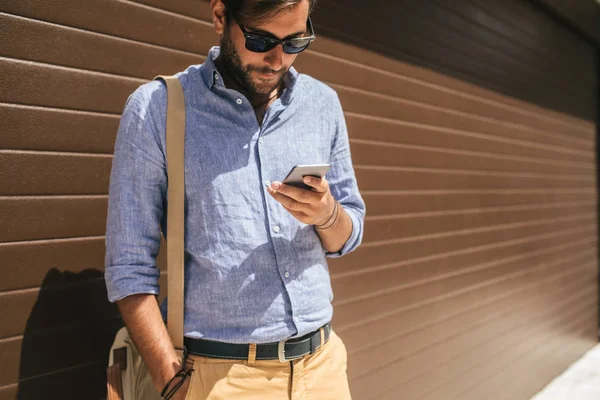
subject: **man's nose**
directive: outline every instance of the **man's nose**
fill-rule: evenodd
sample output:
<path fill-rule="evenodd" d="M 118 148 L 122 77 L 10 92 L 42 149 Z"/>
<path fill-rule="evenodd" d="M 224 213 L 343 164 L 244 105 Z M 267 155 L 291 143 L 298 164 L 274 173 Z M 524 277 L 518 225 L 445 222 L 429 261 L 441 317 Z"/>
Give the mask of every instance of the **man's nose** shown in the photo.
<path fill-rule="evenodd" d="M 282 68 L 283 63 L 283 59 L 284 53 L 282 44 L 278 44 L 278 45 L 266 54 L 266 60 L 270 66 L 273 70 L 278 71 Z"/>

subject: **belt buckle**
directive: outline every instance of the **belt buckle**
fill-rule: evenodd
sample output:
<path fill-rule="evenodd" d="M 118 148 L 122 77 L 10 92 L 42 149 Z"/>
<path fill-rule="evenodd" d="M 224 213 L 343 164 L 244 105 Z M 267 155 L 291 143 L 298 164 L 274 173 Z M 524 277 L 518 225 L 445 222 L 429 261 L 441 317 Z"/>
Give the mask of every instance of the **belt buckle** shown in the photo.
<path fill-rule="evenodd" d="M 286 363 L 287 361 L 285 357 L 285 346 L 286 340 L 283 340 L 278 342 L 278 358 L 281 363 Z"/>

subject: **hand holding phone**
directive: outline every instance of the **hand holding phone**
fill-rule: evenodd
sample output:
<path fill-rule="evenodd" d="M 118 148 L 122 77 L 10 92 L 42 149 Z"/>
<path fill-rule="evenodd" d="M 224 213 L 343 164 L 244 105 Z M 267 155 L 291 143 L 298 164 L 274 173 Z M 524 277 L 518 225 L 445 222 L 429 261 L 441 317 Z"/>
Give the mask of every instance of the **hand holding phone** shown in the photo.
<path fill-rule="evenodd" d="M 307 185 L 303 181 L 304 176 L 312 176 L 320 178 L 323 178 L 330 168 L 330 164 L 312 164 L 310 165 L 297 165 L 292 168 L 282 183 L 292 186 L 311 191 L 312 187 Z"/>

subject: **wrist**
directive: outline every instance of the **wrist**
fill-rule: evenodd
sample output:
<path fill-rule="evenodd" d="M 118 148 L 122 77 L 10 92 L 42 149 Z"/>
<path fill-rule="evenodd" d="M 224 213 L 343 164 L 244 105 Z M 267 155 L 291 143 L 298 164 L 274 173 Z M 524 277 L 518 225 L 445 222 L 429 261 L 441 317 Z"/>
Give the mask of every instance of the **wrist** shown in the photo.
<path fill-rule="evenodd" d="M 337 205 L 337 201 L 330 195 L 331 200 L 334 200 L 328 202 L 331 204 L 328 210 L 322 218 L 318 221 L 313 224 L 316 227 L 321 227 L 326 225 L 331 222 L 332 219 L 336 212 Z"/>
<path fill-rule="evenodd" d="M 182 368 L 182 365 L 178 361 L 174 361 L 164 367 L 161 371 L 155 384 L 156 389 L 160 393 L 164 388 Z"/>
<path fill-rule="evenodd" d="M 167 400 L 173 399 L 182 388 L 186 391 L 184 394 L 187 394 L 187 388 L 189 387 L 189 379 L 194 369 L 181 368 L 165 385 L 161 390 L 160 393 L 161 398 Z M 181 398 L 179 395 L 177 398 Z"/>
<path fill-rule="evenodd" d="M 335 226 L 337 221 L 342 207 L 339 203 L 340 202 L 335 201 L 335 206 L 331 215 L 328 221 L 325 223 L 321 225 L 315 225 L 315 229 L 320 230 L 327 230 Z"/>

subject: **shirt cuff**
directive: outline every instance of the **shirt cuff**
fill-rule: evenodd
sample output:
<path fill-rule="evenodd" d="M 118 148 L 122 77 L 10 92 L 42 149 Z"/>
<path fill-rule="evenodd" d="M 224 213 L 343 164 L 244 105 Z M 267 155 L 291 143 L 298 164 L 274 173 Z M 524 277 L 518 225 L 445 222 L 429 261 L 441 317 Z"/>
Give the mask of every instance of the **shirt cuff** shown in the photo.
<path fill-rule="evenodd" d="M 350 236 L 346 242 L 340 250 L 336 252 L 325 251 L 325 256 L 332 258 L 338 258 L 344 255 L 349 253 L 359 246 L 362 240 L 362 225 L 361 220 L 357 214 L 356 211 L 351 208 L 346 208 L 345 206 L 344 210 L 349 216 L 352 222 L 352 232 Z"/>
<path fill-rule="evenodd" d="M 105 270 L 105 279 L 107 290 L 108 300 L 113 303 L 131 295 L 138 294 L 148 294 L 159 295 L 159 289 L 158 280 L 160 276 L 160 270 L 155 267 L 151 267 L 124 265 L 122 266 L 111 266 Z"/>

